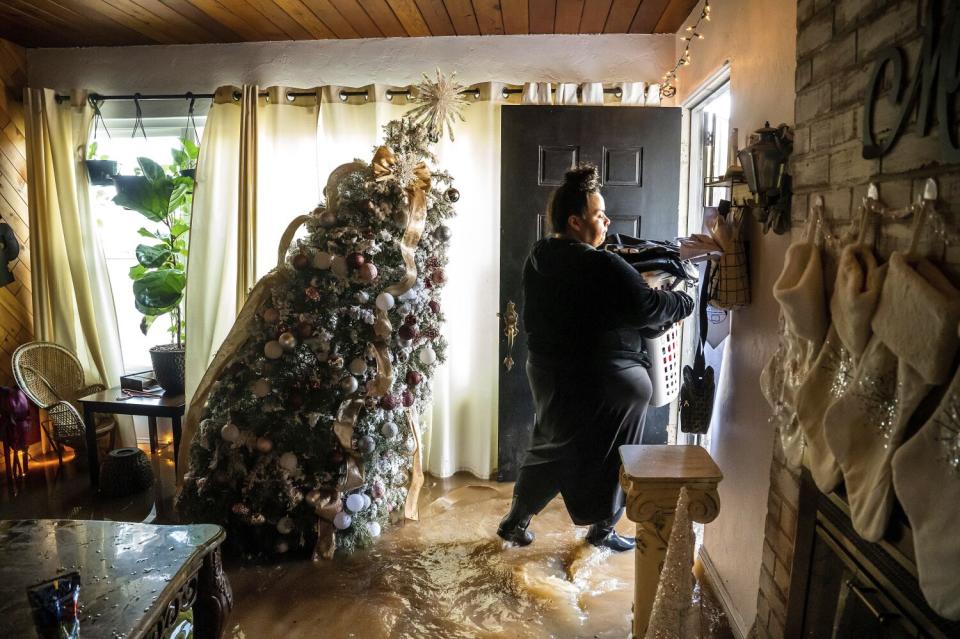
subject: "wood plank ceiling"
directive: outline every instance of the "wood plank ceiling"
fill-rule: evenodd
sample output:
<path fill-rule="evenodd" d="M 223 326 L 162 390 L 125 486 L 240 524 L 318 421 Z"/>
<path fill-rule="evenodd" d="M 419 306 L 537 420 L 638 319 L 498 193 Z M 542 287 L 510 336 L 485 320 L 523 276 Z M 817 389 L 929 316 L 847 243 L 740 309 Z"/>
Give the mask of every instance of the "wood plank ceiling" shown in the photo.
<path fill-rule="evenodd" d="M 3 0 L 0 4 L 0 36 L 25 47 L 109 46 L 160 44 L 224 43 L 231 42 L 470 35 L 581 33 L 676 33 L 698 0 Z"/>

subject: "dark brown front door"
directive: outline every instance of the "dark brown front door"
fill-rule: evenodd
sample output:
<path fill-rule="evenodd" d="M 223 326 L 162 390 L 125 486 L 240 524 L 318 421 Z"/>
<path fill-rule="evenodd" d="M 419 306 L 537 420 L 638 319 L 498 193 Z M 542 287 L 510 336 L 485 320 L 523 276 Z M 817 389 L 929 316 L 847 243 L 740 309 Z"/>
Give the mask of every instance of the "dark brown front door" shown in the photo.
<path fill-rule="evenodd" d="M 523 263 L 533 243 L 548 232 L 544 213 L 549 195 L 562 181 L 565 171 L 579 162 L 592 162 L 600 168 L 607 214 L 611 221 L 609 233 L 621 233 L 651 239 L 674 239 L 678 226 L 681 109 L 677 108 L 634 108 L 551 106 L 503 106 L 501 118 L 501 218 L 500 297 L 501 323 L 499 393 L 498 480 L 514 481 L 528 445 L 534 422 L 534 410 L 525 371 L 527 351 L 522 319 L 518 320 L 518 334 L 510 351 L 504 328 L 510 301 L 522 318 L 521 285 Z M 649 410 L 644 435 L 644 443 L 665 443 L 669 407 Z"/>

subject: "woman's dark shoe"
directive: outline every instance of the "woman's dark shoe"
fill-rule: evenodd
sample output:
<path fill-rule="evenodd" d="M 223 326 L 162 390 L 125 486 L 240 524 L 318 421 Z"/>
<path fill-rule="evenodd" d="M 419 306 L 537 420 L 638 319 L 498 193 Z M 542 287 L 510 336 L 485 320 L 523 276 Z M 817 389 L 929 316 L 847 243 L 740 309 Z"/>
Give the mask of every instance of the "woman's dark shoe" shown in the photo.
<path fill-rule="evenodd" d="M 621 536 L 614 531 L 612 531 L 604 537 L 597 539 L 592 539 L 588 536 L 588 542 L 597 547 L 602 547 L 607 548 L 615 552 L 622 552 L 635 549 L 636 545 L 635 537 L 625 537 Z"/>
<path fill-rule="evenodd" d="M 520 546 L 526 546 L 530 544 L 534 541 L 535 537 L 534 533 L 530 532 L 526 527 L 514 526 L 510 527 L 506 526 L 502 523 L 497 531 L 498 536 L 510 543 Z"/>

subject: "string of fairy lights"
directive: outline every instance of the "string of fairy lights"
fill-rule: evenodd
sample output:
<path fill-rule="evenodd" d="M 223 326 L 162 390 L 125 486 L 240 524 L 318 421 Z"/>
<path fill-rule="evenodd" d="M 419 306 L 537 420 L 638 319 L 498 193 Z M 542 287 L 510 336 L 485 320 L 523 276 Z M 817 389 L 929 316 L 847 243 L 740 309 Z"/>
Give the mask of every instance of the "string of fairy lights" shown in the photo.
<path fill-rule="evenodd" d="M 675 84 L 678 72 L 681 67 L 689 64 L 691 60 L 690 50 L 692 42 L 696 40 L 701 40 L 705 37 L 700 31 L 700 26 L 702 22 L 710 20 L 710 15 L 711 9 L 709 0 L 705 0 L 703 8 L 698 18 L 694 24 L 686 28 L 686 35 L 682 37 L 686 42 L 684 50 L 673 69 L 664 74 L 660 87 L 661 96 L 669 98 L 675 95 L 677 90 Z"/>

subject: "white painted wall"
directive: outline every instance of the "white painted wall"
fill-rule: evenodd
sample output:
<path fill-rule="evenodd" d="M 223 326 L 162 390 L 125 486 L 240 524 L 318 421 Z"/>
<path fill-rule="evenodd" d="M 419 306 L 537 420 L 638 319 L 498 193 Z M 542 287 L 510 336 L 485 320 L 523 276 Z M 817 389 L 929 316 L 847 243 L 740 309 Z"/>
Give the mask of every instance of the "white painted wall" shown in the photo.
<path fill-rule="evenodd" d="M 768 422 L 769 409 L 759 390 L 759 374 L 776 347 L 777 306 L 772 296 L 772 286 L 781 269 L 789 236 L 762 235 L 757 224 L 750 224 L 750 262 L 752 282 L 752 306 L 734 313 L 715 405 L 720 414 L 711 437 L 711 452 L 725 476 L 720 485 L 721 509 L 718 519 L 705 527 L 704 545 L 730 597 L 732 620 L 744 635 L 755 620 L 774 431 Z M 695 41 L 691 49 L 692 64 L 681 69 L 676 103 L 680 103 L 728 59 L 731 65 L 732 127 L 739 128 L 742 148 L 746 134 L 764 125 L 764 121 L 793 124 L 795 94 L 796 0 L 728 0 L 712 4 L 711 21 L 702 23 L 703 40 Z M 702 1 L 691 15 L 695 19 L 701 11 Z"/>
<path fill-rule="evenodd" d="M 358 86 L 374 83 L 405 85 L 420 81 L 422 72 L 432 73 L 437 66 L 446 72 L 456 71 L 460 81 L 466 84 L 488 81 L 519 83 L 527 81 L 605 82 L 626 81 L 656 82 L 674 61 L 675 36 L 618 34 L 614 35 L 544 35 L 443 37 L 192 45 L 179 45 L 27 50 L 29 85 L 35 87 L 50 87 L 63 91 L 72 88 L 86 88 L 103 94 L 184 92 L 209 92 L 225 84 L 250 84 L 304 87 L 328 84 Z"/>

